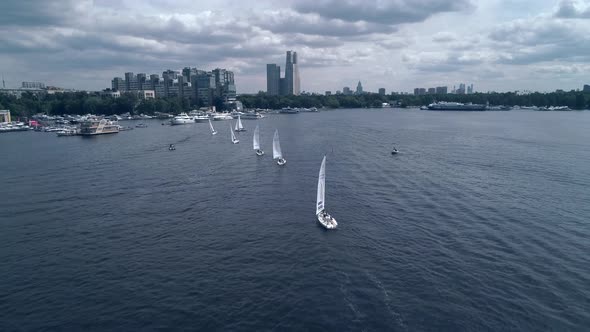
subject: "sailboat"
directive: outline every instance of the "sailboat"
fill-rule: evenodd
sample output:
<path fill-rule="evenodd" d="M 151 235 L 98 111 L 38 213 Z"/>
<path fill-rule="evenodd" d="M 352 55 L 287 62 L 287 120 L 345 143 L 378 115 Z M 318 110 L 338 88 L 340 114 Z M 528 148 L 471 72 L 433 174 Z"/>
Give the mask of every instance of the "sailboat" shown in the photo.
<path fill-rule="evenodd" d="M 231 123 L 230 122 L 230 127 L 231 139 L 233 144 L 238 144 L 239 142 L 239 141 L 234 134 L 233 130 L 232 129 Z"/>
<path fill-rule="evenodd" d="M 211 132 L 212 135 L 216 135 L 217 133 L 217 132 L 213 127 L 211 120 L 209 118 L 208 122 L 209 120 L 209 124 Z"/>
<path fill-rule="evenodd" d="M 273 139 L 273 159 L 278 159 L 277 164 L 281 166 L 285 165 L 287 161 L 283 158 L 279 140 L 279 137 L 278 130 L 275 130 L 274 136 Z"/>
<path fill-rule="evenodd" d="M 236 122 L 235 129 L 236 132 L 245 131 L 245 130 L 242 124 L 240 115 L 238 115 L 238 121 Z"/>
<path fill-rule="evenodd" d="M 256 155 L 260 156 L 264 155 L 264 150 L 263 152 L 260 148 L 259 137 L 259 125 L 257 125 L 254 132 L 253 141 L 253 148 L 256 152 Z"/>
<path fill-rule="evenodd" d="M 325 176 L 326 178 L 325 170 L 326 156 L 324 156 L 321 165 L 319 173 L 318 183 L 317 190 L 316 215 L 319 222 L 323 226 L 327 229 L 335 229 L 338 225 L 336 220 L 325 211 Z"/>

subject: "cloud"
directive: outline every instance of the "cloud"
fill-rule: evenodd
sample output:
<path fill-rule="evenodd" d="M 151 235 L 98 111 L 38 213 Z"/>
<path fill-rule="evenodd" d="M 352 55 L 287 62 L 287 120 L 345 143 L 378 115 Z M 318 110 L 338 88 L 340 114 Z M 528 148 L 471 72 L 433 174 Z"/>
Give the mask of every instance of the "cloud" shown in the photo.
<path fill-rule="evenodd" d="M 579 19 L 583 18 L 584 19 L 590 19 L 590 6 L 582 4 L 577 1 L 569 0 L 564 0 L 559 3 L 557 11 L 553 15 L 558 18 L 573 19 L 577 18 Z"/>
<path fill-rule="evenodd" d="M 424 21 L 431 16 L 439 13 L 448 12 L 455 12 L 473 8 L 471 4 L 468 0 L 457 0 L 453 1 L 445 0 L 397 0 L 393 1 L 385 0 L 366 0 L 362 1 L 346 0 L 306 0 L 297 2 L 293 8 L 300 13 L 309 14 L 317 14 L 324 18 L 341 20 L 347 22 L 369 22 L 377 24 L 390 25 L 397 25 L 405 23 L 412 23 Z"/>
<path fill-rule="evenodd" d="M 379 24 L 365 21 L 351 22 L 339 19 L 327 19 L 317 14 L 304 14 L 291 10 L 278 10 L 276 11 L 265 11 L 253 21 L 254 24 L 273 33 L 279 34 L 292 33 L 296 33 L 310 35 L 340 37 L 344 38 L 377 33 L 392 33 L 398 29 L 389 25 Z"/>
<path fill-rule="evenodd" d="M 499 56 L 499 62 L 511 64 L 529 64 L 548 61 L 590 61 L 590 37 L 587 32 L 590 27 L 587 22 L 570 22 L 562 20 L 557 20 L 543 16 L 539 16 L 528 19 L 521 19 L 500 25 L 488 35 L 498 49 Z"/>
<path fill-rule="evenodd" d="M 432 41 L 438 43 L 446 43 L 450 42 L 455 41 L 458 39 L 457 35 L 451 32 L 439 32 L 432 37 Z"/>

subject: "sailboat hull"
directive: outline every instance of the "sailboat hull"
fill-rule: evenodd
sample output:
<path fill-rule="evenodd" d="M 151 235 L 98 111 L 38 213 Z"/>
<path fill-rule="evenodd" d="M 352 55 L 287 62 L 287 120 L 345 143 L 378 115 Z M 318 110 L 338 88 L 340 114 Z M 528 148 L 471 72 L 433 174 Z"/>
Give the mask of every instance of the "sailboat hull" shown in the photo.
<path fill-rule="evenodd" d="M 257 150 L 256 153 L 257 156 L 263 156 L 264 155 L 264 151 L 260 150 Z"/>
<path fill-rule="evenodd" d="M 233 140 L 232 143 L 234 144 L 238 144 L 239 142 L 239 140 L 235 139 L 237 140 Z"/>
<path fill-rule="evenodd" d="M 280 166 L 282 166 L 286 164 L 286 159 L 282 158 L 280 158 L 279 160 L 278 158 L 277 164 Z"/>
<path fill-rule="evenodd" d="M 323 216 L 321 213 L 317 215 L 317 219 L 320 224 L 327 229 L 333 229 L 337 228 L 338 225 L 336 219 L 328 215 Z"/>

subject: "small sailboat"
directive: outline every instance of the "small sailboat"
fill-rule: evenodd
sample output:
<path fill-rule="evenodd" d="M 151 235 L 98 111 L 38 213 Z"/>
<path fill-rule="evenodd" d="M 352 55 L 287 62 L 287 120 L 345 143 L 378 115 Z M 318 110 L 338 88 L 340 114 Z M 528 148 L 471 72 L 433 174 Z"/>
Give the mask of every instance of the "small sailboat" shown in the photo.
<path fill-rule="evenodd" d="M 393 155 L 398 154 L 398 152 L 399 152 L 395 146 L 394 145 L 391 153 Z"/>
<path fill-rule="evenodd" d="M 260 156 L 264 155 L 264 150 L 263 152 L 260 148 L 259 137 L 259 125 L 257 125 L 254 132 L 253 141 L 253 148 L 258 156 Z"/>
<path fill-rule="evenodd" d="M 326 156 L 324 156 L 321 165 L 319 173 L 318 183 L 317 190 L 316 215 L 319 222 L 323 226 L 327 229 L 335 229 L 338 225 L 336 220 L 325 211 L 325 179 L 326 175 L 325 172 Z"/>
<path fill-rule="evenodd" d="M 217 132 L 214 128 L 210 119 L 209 120 L 209 124 L 211 132 L 212 135 L 216 135 L 217 133 Z"/>
<path fill-rule="evenodd" d="M 244 128 L 242 124 L 240 115 L 238 115 L 238 121 L 236 122 L 235 129 L 236 132 L 247 131 Z"/>
<path fill-rule="evenodd" d="M 232 129 L 231 123 L 230 122 L 230 127 L 231 139 L 233 144 L 238 144 L 239 142 L 239 141 L 234 134 L 233 130 Z"/>
<path fill-rule="evenodd" d="M 274 136 L 273 139 L 273 159 L 278 159 L 277 162 L 278 165 L 282 166 L 286 164 L 286 160 L 283 158 L 279 140 L 279 137 L 278 130 L 275 130 Z"/>

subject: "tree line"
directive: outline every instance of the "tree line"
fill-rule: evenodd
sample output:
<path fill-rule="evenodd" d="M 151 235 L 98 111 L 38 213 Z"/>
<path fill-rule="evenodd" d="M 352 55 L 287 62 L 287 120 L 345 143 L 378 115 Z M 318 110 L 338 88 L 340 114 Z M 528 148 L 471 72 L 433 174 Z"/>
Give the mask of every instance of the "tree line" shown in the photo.
<path fill-rule="evenodd" d="M 426 105 L 436 101 L 451 101 L 455 102 L 514 106 L 567 106 L 573 109 L 590 109 L 590 93 L 576 91 L 568 92 L 534 93 L 523 95 L 512 92 L 500 93 L 478 93 L 466 95 L 451 94 L 437 95 L 409 95 L 399 94 L 381 95 L 373 93 L 368 93 L 360 95 L 329 95 L 270 96 L 263 92 L 253 95 L 242 95 L 237 98 L 247 108 L 279 109 L 284 107 L 353 108 L 381 107 L 383 103 L 388 103 L 402 107 L 419 106 Z M 128 113 L 133 114 L 145 114 L 152 115 L 157 112 L 163 113 L 176 114 L 189 111 L 200 106 L 188 99 L 178 98 L 162 98 L 143 100 L 132 94 L 123 94 L 118 99 L 96 93 L 72 92 L 41 95 L 37 95 L 30 93 L 24 93 L 20 98 L 10 95 L 0 93 L 0 109 L 9 109 L 15 118 L 26 117 L 40 113 L 51 115 L 72 114 L 102 114 L 107 115 Z M 217 110 L 224 110 L 223 100 L 217 97 L 214 101 Z"/>
<path fill-rule="evenodd" d="M 452 94 L 414 95 L 399 94 L 381 95 L 374 93 L 368 93 L 360 95 L 330 95 L 270 96 L 263 92 L 253 95 L 243 95 L 238 98 L 246 108 L 260 108 L 279 109 L 285 107 L 301 107 L 354 108 L 381 107 L 383 103 L 404 107 L 417 107 L 440 101 L 482 104 L 513 106 L 567 106 L 573 109 L 590 109 L 590 94 L 578 91 L 564 92 L 520 94 L 514 92 L 496 93 Z"/>

